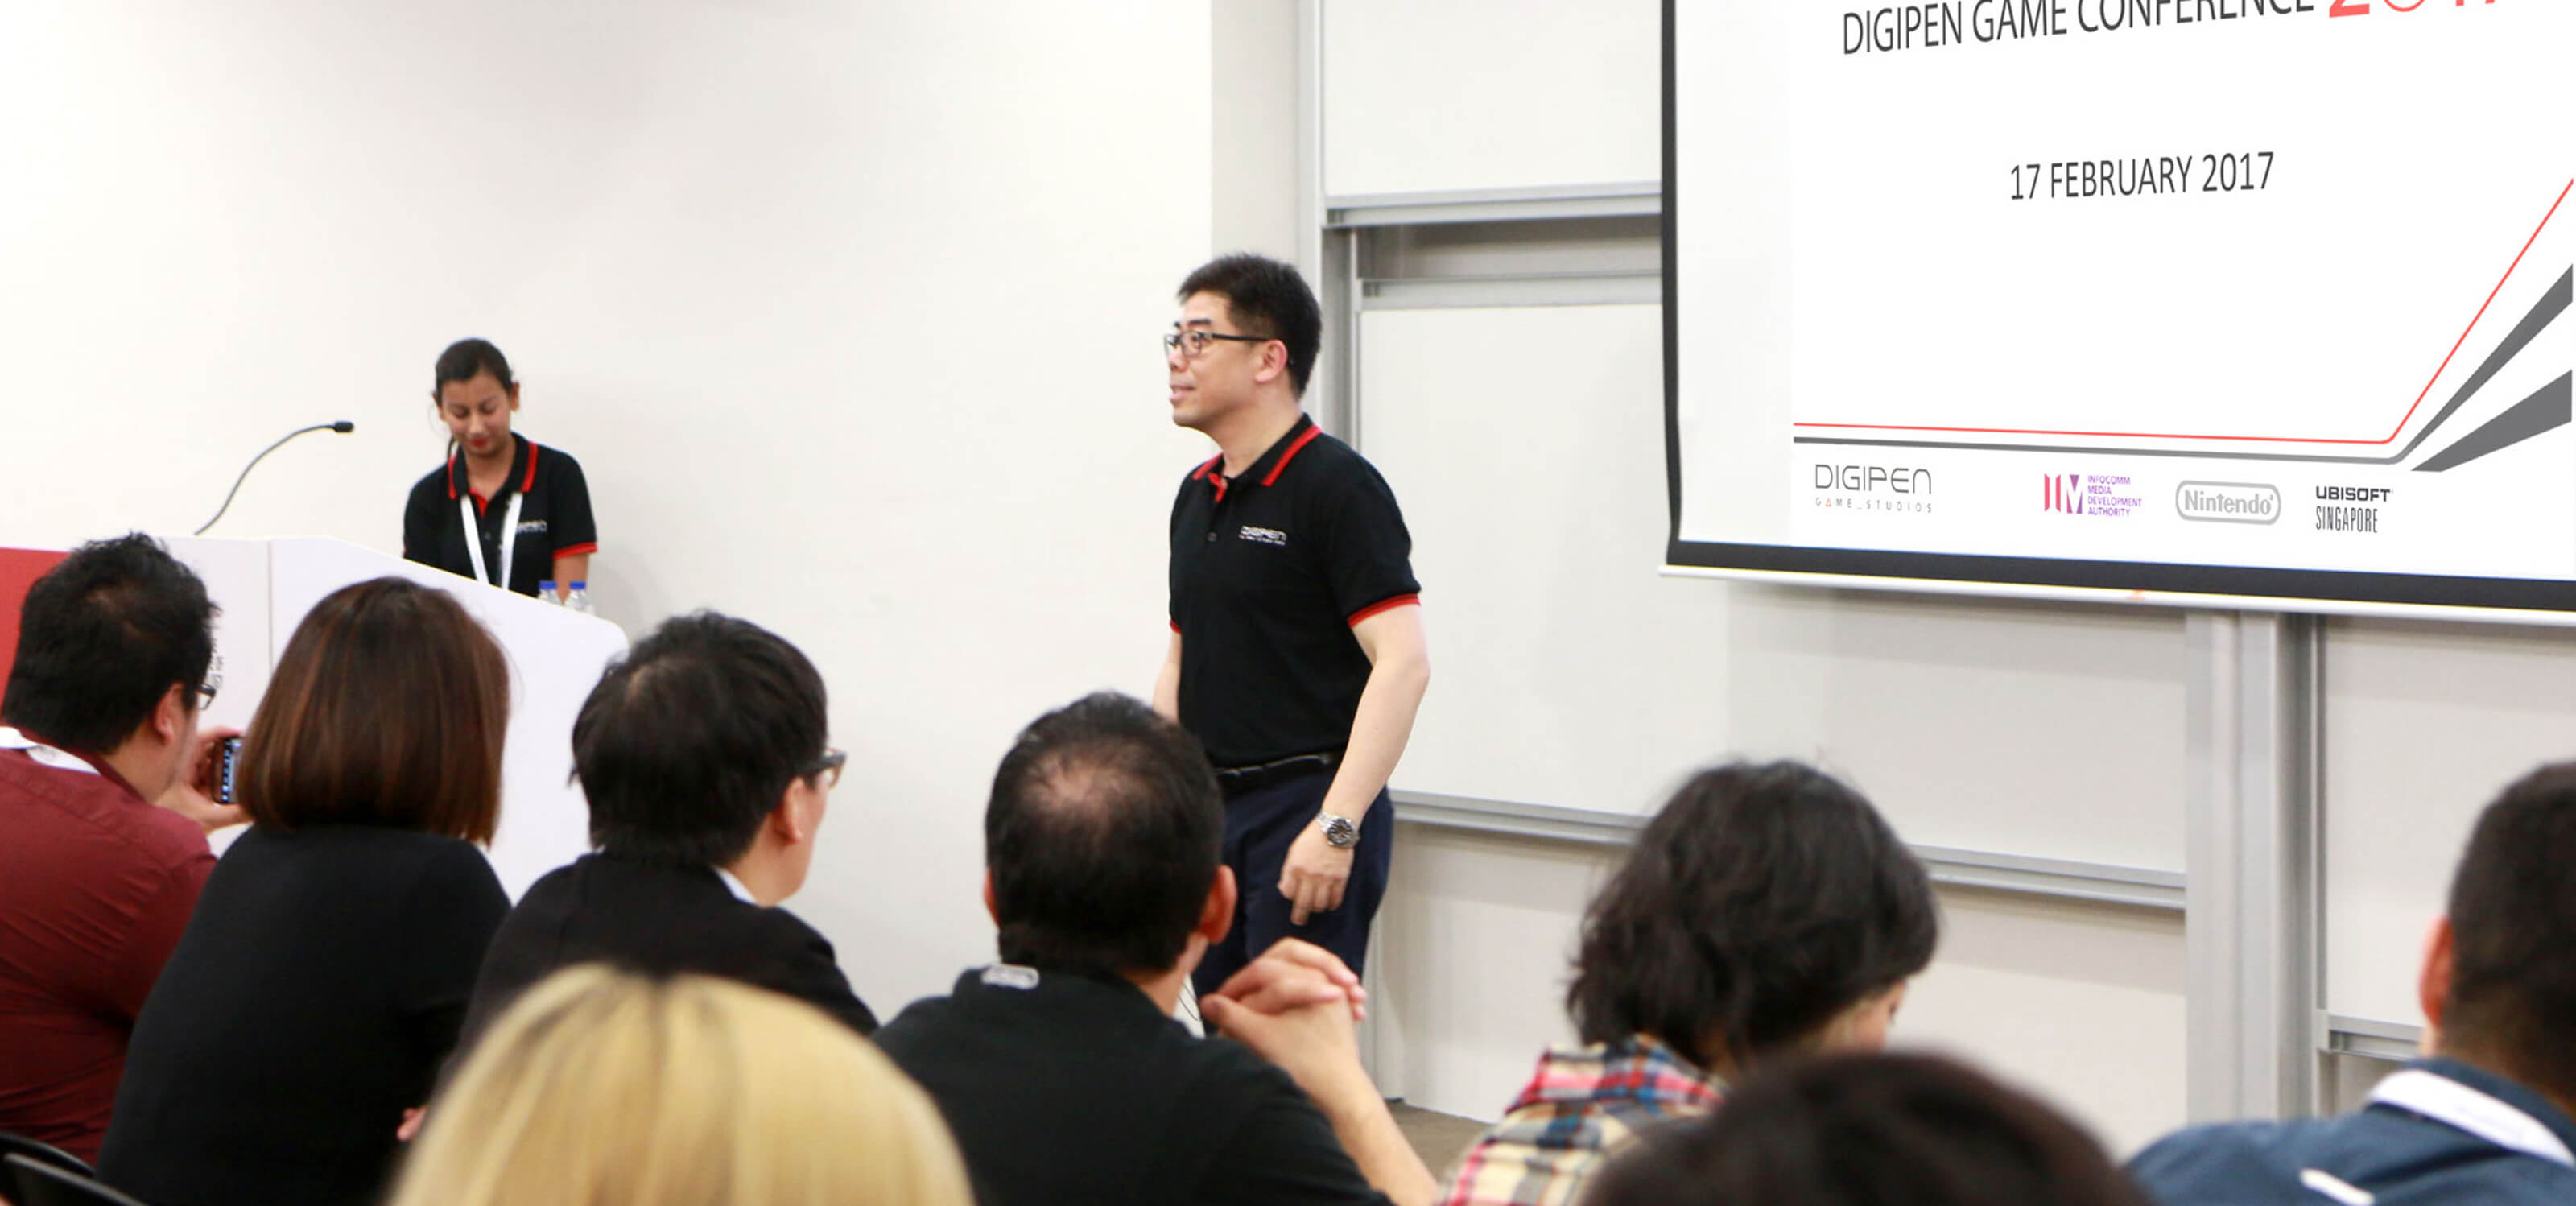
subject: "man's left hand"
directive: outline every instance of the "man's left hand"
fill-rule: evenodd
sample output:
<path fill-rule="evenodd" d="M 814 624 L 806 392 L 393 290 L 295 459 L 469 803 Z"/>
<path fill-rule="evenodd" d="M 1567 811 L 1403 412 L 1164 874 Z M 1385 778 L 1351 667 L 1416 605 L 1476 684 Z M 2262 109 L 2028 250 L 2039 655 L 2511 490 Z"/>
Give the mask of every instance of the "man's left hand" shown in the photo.
<path fill-rule="evenodd" d="M 218 804 L 210 797 L 219 773 L 219 747 L 224 740 L 241 735 L 238 729 L 212 728 L 199 732 L 189 756 L 188 769 L 154 803 L 197 824 L 203 832 L 210 834 L 219 829 L 249 822 L 249 815 L 237 804 Z"/>
<path fill-rule="evenodd" d="M 1305 925 L 1312 914 L 1339 908 L 1351 871 L 1356 847 L 1336 848 L 1326 841 L 1321 828 L 1310 821 L 1289 848 L 1280 876 L 1279 891 L 1292 902 L 1291 923 L 1297 926 Z"/>

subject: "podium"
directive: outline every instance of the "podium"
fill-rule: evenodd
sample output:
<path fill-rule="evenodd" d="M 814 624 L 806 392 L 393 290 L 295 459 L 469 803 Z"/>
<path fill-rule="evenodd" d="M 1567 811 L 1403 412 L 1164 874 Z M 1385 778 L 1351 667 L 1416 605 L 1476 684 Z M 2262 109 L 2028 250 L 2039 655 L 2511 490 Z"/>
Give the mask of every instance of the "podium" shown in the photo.
<path fill-rule="evenodd" d="M 339 541 L 319 538 L 249 540 L 167 537 L 171 552 L 200 576 L 221 613 L 215 621 L 215 649 L 222 686 L 200 724 L 246 728 L 297 625 L 319 600 L 346 585 L 389 575 L 450 592 L 496 639 L 512 668 L 512 696 L 504 759 L 501 815 L 489 858 L 504 889 L 515 901 L 537 878 L 589 851 L 587 804 L 572 777 L 571 725 L 580 706 L 609 662 L 628 646 L 617 625 L 466 578 Z M 28 583 L 63 554 L 38 550 L 0 550 L 0 657 L 14 651 L 17 614 Z M 237 830 L 213 835 L 220 851 Z"/>

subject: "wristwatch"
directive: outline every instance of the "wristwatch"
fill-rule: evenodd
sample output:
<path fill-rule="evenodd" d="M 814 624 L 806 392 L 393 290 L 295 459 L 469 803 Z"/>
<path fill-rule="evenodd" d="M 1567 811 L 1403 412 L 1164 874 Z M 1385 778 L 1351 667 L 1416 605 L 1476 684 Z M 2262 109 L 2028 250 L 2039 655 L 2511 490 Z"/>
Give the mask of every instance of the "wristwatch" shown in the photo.
<path fill-rule="evenodd" d="M 1318 813 L 1317 825 L 1329 845 L 1336 848 L 1348 848 L 1354 846 L 1359 838 L 1358 826 L 1348 818 L 1328 813 Z"/>

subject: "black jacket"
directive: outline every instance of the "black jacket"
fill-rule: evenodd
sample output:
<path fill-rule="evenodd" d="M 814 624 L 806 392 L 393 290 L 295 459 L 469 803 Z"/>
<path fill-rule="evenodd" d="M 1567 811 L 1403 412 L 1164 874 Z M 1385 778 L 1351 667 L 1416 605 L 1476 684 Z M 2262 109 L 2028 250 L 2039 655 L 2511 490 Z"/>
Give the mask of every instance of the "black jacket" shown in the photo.
<path fill-rule="evenodd" d="M 877 1029 L 877 1018 L 854 994 L 827 939 L 785 909 L 758 906 L 736 898 L 712 869 L 651 863 L 594 853 L 541 878 L 509 913 L 492 940 L 469 1004 L 459 1055 L 520 992 L 562 967 L 597 961 L 651 974 L 697 973 L 732 979 L 808 1001 L 867 1036 Z"/>
<path fill-rule="evenodd" d="M 365 826 L 318 826 L 285 834 L 255 825 L 221 859 L 137 1020 L 99 1167 L 106 1182 L 157 1206 L 363 1206 L 376 1201 L 399 1153 L 395 1135 L 405 1109 L 426 1103 L 436 1074 L 457 1036 L 478 966 L 509 902 L 482 852 L 454 838 Z"/>

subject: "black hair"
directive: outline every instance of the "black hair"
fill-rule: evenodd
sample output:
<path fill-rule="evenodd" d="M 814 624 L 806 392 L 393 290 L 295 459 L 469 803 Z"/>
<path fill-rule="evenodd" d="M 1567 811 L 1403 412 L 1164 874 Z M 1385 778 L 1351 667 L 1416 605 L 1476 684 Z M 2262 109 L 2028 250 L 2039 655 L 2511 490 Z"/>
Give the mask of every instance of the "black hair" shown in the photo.
<path fill-rule="evenodd" d="M 1218 873 L 1224 826 L 1223 802 L 1199 741 L 1134 698 L 1103 691 L 1039 718 L 1021 732 L 996 773 L 985 819 L 986 857 L 1003 960 L 1038 967 L 1113 973 L 1170 970 L 1183 955 Z"/>
<path fill-rule="evenodd" d="M 2111 1161 L 2095 1137 L 2045 1104 L 1950 1059 L 1928 1055 L 1849 1054 L 1780 1065 L 1744 1079 L 1713 1114 L 1651 1133 L 1609 1162 L 1589 1185 L 1584 1206 L 1990 1206 L 2147 1206 L 2148 1199 Z"/>
<path fill-rule="evenodd" d="M 668 619 L 610 667 L 584 702 L 572 726 L 576 773 L 590 805 L 592 843 L 605 853 L 668 864 L 722 867 L 743 856 L 791 783 L 818 772 L 828 733 L 824 684 L 812 663 L 789 642 L 752 623 L 710 611 Z"/>
<path fill-rule="evenodd" d="M 2446 909 L 2453 935 L 2452 974 L 2440 1030 L 2442 1048 L 2568 1102 L 2576 1102 L 2576 862 L 2576 763 L 2558 763 L 2535 771 L 2507 788 L 2481 815 L 2453 877 Z"/>
<path fill-rule="evenodd" d="M 1693 776 L 1641 832 L 1626 862 L 1590 905 L 1567 1004 L 1584 1042 L 1607 1042 L 1650 1033 L 1704 1068 L 1721 1068 L 1809 1038 L 1844 1010 L 1902 982 L 1928 965 L 1938 937 L 1938 916 L 1926 872 L 1866 799 L 1834 778 L 1799 762 L 1728 765 Z"/>
<path fill-rule="evenodd" d="M 489 373 L 504 390 L 517 387 L 505 355 L 490 341 L 479 338 L 468 338 L 451 343 L 436 360 L 432 398 L 436 400 L 446 384 L 470 381 L 480 374 Z"/>
<path fill-rule="evenodd" d="M 1293 388 L 1302 397 L 1319 355 L 1323 319 L 1317 297 L 1294 266 L 1251 253 L 1235 253 L 1215 259 L 1188 274 L 1176 295 L 1183 301 L 1198 293 L 1214 293 L 1226 299 L 1229 319 L 1244 333 L 1279 340 L 1285 345 Z"/>
<path fill-rule="evenodd" d="M 22 606 L 14 661 L 0 705 L 0 719 L 42 741 L 82 753 L 105 754 L 121 745 L 151 718 L 160 700 L 173 684 L 183 687 L 185 704 L 194 710 L 213 658 L 212 620 L 218 613 L 201 580 L 154 538 L 134 533 L 80 546 L 31 585 Z"/>

